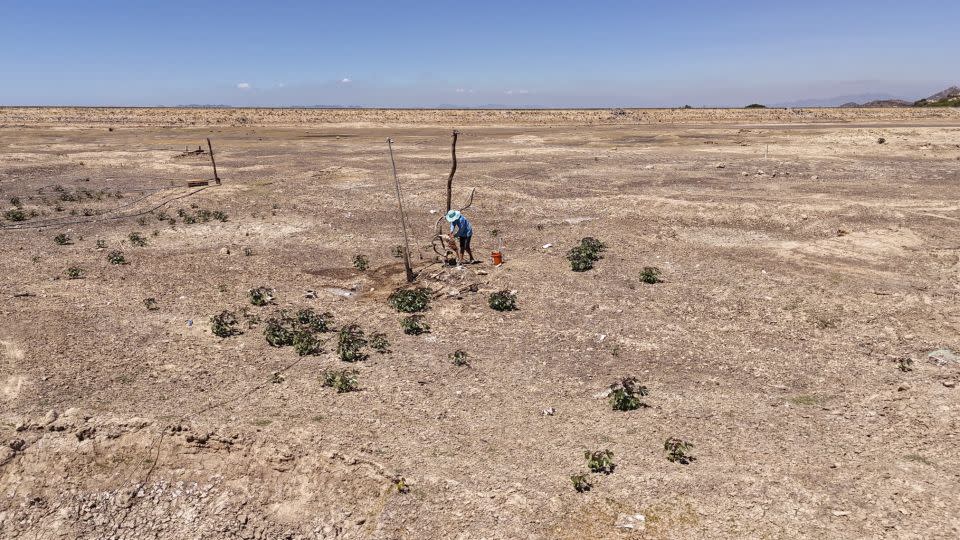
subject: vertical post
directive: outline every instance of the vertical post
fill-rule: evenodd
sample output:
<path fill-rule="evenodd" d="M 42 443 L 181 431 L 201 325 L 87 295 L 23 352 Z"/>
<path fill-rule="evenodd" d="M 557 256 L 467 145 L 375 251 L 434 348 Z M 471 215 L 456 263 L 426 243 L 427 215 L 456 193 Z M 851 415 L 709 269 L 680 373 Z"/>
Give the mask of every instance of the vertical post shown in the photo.
<path fill-rule="evenodd" d="M 214 158 L 214 153 L 212 149 L 212 145 L 210 139 L 211 138 L 207 138 L 208 147 L 213 168 L 214 174 L 214 179 L 219 186 L 221 181 L 218 175 L 216 165 Z"/>
<path fill-rule="evenodd" d="M 404 260 L 407 282 L 412 283 L 415 278 L 410 261 L 410 252 L 408 239 L 406 219 L 402 204 L 402 197 L 400 184 L 396 168 L 392 145 L 392 139 L 388 138 L 387 140 L 395 182 L 400 218 L 401 230 L 403 235 L 404 245 Z"/>
<path fill-rule="evenodd" d="M 452 167 L 447 180 L 447 188 L 446 209 L 445 213 L 450 211 L 452 206 L 452 183 L 457 167 L 456 146 L 459 133 L 457 130 L 453 130 L 452 135 L 451 149 L 452 159 Z"/>

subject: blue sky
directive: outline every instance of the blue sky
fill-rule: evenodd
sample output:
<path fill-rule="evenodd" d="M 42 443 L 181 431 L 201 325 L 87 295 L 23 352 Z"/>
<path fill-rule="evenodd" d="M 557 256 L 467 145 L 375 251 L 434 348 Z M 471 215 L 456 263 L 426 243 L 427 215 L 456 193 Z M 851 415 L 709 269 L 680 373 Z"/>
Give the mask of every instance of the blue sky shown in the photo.
<path fill-rule="evenodd" d="M 510 106 L 738 106 L 753 102 L 775 103 L 868 93 L 920 98 L 959 82 L 960 1 L 690 1 L 503 1 L 451 2 L 429 1 L 217 1 L 0 0 L 0 105 L 148 105 L 215 104 L 262 106 L 304 105 L 419 106 L 496 104 Z"/>

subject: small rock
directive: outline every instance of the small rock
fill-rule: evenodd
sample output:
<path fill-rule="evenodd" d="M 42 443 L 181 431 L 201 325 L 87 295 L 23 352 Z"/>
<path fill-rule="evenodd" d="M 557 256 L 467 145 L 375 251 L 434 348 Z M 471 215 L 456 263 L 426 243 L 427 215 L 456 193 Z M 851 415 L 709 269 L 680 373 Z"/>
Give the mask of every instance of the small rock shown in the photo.
<path fill-rule="evenodd" d="M 906 391 L 911 389 L 911 387 L 909 384 L 905 383 L 898 385 L 898 391 Z"/>
<path fill-rule="evenodd" d="M 741 176 L 745 177 L 749 176 L 749 173 L 745 171 L 741 173 Z"/>
<path fill-rule="evenodd" d="M 716 166 L 717 169 L 723 169 L 726 167 L 725 163 L 721 163 L 723 162 L 719 163 Z"/>
<path fill-rule="evenodd" d="M 820 177 L 817 175 L 813 175 L 811 178 L 811 180 L 819 180 Z"/>
<path fill-rule="evenodd" d="M 835 516 L 840 517 L 851 515 L 849 511 L 836 511 L 836 510 L 831 513 Z"/>
<path fill-rule="evenodd" d="M 554 416 L 556 411 L 553 407 L 549 407 L 547 408 L 542 410 L 543 417 L 544 416 Z"/>
<path fill-rule="evenodd" d="M 947 387 L 948 388 L 954 388 L 956 385 L 956 381 L 949 380 L 945 380 L 943 381 L 942 382 L 943 386 Z"/>
<path fill-rule="evenodd" d="M 26 446 L 26 442 L 22 439 L 12 439 L 8 445 L 13 451 L 18 452 L 23 450 Z"/>
<path fill-rule="evenodd" d="M 50 410 L 44 417 L 43 422 L 44 425 L 48 425 L 54 422 L 59 418 L 59 414 L 54 410 Z"/>
<path fill-rule="evenodd" d="M 223 255 L 230 255 L 231 253 L 229 248 L 227 247 L 223 247 L 222 249 L 221 247 L 220 254 Z"/>
<path fill-rule="evenodd" d="M 542 249 L 547 249 L 553 246 L 553 244 L 551 243 L 547 243 L 542 246 Z"/>
<path fill-rule="evenodd" d="M 628 530 L 636 530 L 640 531 L 645 530 L 645 516 L 640 513 L 632 515 L 619 515 L 615 523 L 615 527 Z"/>

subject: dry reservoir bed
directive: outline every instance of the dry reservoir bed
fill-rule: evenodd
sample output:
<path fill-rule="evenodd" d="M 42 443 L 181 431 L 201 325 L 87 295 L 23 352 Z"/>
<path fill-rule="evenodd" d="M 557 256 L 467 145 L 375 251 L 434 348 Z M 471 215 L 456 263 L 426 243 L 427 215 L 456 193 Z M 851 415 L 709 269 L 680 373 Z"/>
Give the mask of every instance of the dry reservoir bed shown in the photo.
<path fill-rule="evenodd" d="M 296 111 L 1 109 L 0 114 L 0 258 L 0 538 L 789 538 L 954 538 L 960 535 L 958 421 L 960 397 L 960 116 L 952 111 L 693 111 L 560 112 Z M 461 128 L 454 204 L 477 188 L 470 217 L 479 265 L 447 269 L 434 262 L 430 242 L 449 167 L 449 130 Z M 404 281 L 394 187 L 384 141 L 394 137 L 419 285 L 433 291 L 422 317 L 430 332 L 406 335 L 389 297 Z M 308 309 L 333 316 L 311 347 L 270 346 L 278 330 L 268 320 Z M 337 356 L 338 329 L 352 324 L 387 338 L 387 353 L 364 347 L 367 359 L 349 364 Z M 630 376 L 649 390 L 634 411 L 613 410 L 608 388 Z M 607 246 L 592 270 L 573 273 L 566 252 L 589 235 Z M 211 177 L 208 155 L 188 153 L 211 136 L 223 185 L 188 189 L 185 181 Z M 611 450 L 613 473 L 590 472 L 584 452 Z M 355 370 L 356 391 L 337 393 L 324 379 L 341 370 Z M 210 319 L 226 310 L 235 314 L 237 335 L 214 336 Z M 517 311 L 493 311 L 487 297 L 499 290 L 516 291 Z M 668 461 L 667 438 L 691 442 L 690 460 Z M 273 289 L 266 306 L 251 305 L 250 288 Z M 492 267 L 489 253 L 503 242 L 505 265 Z M 659 268 L 661 283 L 641 281 L 644 267 Z M 581 474 L 592 489 L 578 493 L 570 477 Z M 363 272 L 352 264 L 359 253 L 370 261 Z"/>

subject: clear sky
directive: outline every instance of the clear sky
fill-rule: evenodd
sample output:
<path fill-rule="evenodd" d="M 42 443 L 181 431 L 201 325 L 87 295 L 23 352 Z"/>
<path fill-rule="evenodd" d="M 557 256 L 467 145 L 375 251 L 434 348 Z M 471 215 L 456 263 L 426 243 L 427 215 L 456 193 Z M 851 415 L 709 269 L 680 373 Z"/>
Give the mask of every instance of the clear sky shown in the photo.
<path fill-rule="evenodd" d="M 752 0 L 592 1 L 411 1 L 173 0 L 0 0 L 0 105 L 158 105 L 203 104 L 251 105 L 474 106 L 495 104 L 509 106 L 740 106 L 751 102 L 780 103 L 810 98 L 880 94 L 916 99 L 960 82 L 960 2 L 921 0 L 756 1 Z"/>

